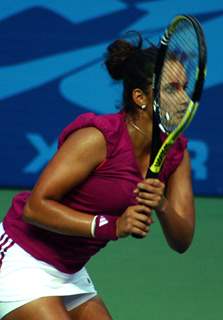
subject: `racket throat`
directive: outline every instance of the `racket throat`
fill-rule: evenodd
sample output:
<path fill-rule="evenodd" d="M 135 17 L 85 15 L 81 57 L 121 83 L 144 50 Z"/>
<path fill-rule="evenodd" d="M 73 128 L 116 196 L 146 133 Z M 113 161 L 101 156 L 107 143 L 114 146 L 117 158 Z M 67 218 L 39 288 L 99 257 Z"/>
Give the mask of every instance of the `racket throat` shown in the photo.
<path fill-rule="evenodd" d="M 152 164 L 149 169 L 151 172 L 153 174 L 157 176 L 161 170 L 165 157 L 173 143 L 171 142 L 167 144 L 165 144 L 161 147 Z"/>

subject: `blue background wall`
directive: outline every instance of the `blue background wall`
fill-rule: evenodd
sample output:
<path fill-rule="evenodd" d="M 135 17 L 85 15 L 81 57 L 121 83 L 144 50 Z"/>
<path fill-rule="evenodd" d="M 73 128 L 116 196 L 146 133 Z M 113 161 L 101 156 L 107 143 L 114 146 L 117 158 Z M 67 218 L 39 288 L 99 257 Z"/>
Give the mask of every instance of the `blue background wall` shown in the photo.
<path fill-rule="evenodd" d="M 157 43 L 164 29 L 176 13 L 194 14 L 202 24 L 207 38 L 208 52 L 208 75 L 200 108 L 191 126 L 186 133 L 190 141 L 189 150 L 191 154 L 195 194 L 223 195 L 223 174 L 221 168 L 223 156 L 223 148 L 221 140 L 221 124 L 223 116 L 222 100 L 223 84 L 223 46 L 222 42 L 223 24 L 223 0 L 206 1 L 202 0 L 173 1 L 108 0 L 104 1 L 94 0 L 73 1 L 69 0 L 25 0 L 15 1 L 1 0 L 0 5 L 0 163 L 0 187 L 31 187 L 44 167 L 55 151 L 57 137 L 63 127 L 79 114 L 90 110 L 97 113 L 105 113 L 114 112 L 121 99 L 121 92 L 119 87 L 111 82 L 103 66 L 103 56 L 107 44 L 129 30 L 139 30 L 152 41 Z"/>

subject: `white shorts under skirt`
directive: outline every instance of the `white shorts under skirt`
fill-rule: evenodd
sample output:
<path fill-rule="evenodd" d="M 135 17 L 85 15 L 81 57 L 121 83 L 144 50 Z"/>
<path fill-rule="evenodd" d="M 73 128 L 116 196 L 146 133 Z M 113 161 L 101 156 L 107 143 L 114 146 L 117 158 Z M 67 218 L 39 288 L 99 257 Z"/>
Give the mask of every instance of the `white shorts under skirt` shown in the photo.
<path fill-rule="evenodd" d="M 49 296 L 59 296 L 63 299 L 65 307 L 68 311 L 76 307 L 97 295 L 95 288 L 85 268 L 73 274 L 67 274 L 59 271 L 50 265 L 34 258 L 11 240 L 5 232 L 1 223 L 0 226 L 0 319 L 2 319 L 6 314 L 27 303 L 39 298 Z"/>

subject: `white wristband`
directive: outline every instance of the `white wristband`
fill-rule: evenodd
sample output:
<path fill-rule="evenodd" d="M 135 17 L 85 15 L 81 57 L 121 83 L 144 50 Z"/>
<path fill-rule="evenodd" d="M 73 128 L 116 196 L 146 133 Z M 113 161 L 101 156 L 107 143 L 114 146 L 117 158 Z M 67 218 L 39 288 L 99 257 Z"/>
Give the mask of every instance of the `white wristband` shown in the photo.
<path fill-rule="evenodd" d="M 95 216 L 94 217 L 91 223 L 91 236 L 94 238 L 95 237 L 95 233 L 96 221 L 97 215 Z"/>

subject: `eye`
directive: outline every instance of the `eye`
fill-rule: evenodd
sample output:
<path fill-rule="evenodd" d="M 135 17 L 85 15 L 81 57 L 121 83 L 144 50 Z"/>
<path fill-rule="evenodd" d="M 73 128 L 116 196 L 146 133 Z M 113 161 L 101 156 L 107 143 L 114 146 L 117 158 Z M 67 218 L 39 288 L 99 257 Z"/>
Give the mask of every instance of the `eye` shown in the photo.
<path fill-rule="evenodd" d="M 169 94 L 173 94 L 177 92 L 179 90 L 179 86 L 175 83 L 169 83 L 165 85 L 164 88 L 165 93 Z"/>

